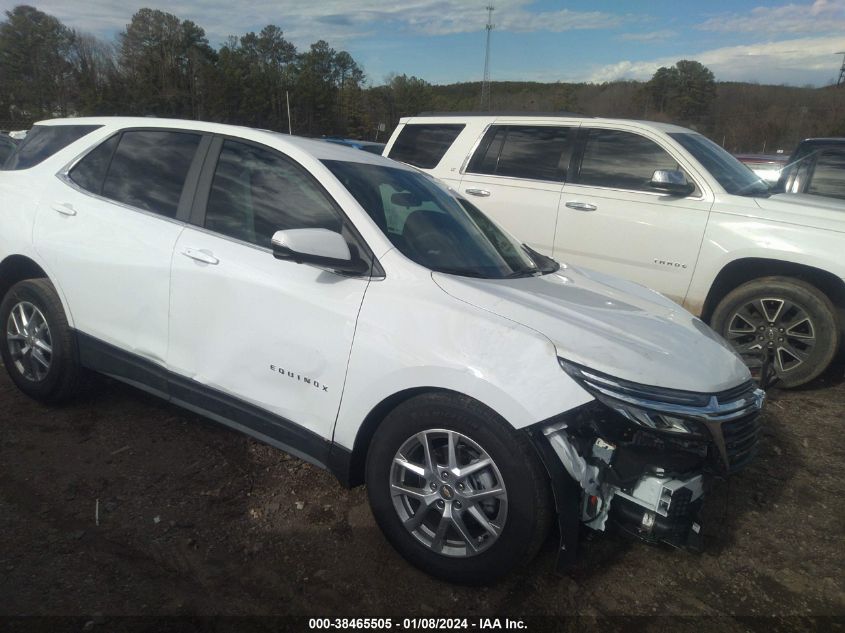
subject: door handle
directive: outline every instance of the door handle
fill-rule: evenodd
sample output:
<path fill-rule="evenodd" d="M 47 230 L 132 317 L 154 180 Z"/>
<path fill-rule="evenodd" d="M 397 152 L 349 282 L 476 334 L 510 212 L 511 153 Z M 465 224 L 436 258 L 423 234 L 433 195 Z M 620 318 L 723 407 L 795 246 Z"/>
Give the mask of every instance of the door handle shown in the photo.
<path fill-rule="evenodd" d="M 192 248 L 187 248 L 182 251 L 182 255 L 199 262 L 211 265 L 216 265 L 219 263 L 219 259 L 215 257 L 210 253 Z"/>
<path fill-rule="evenodd" d="M 61 203 L 52 205 L 52 209 L 58 213 L 67 216 L 73 216 L 77 215 L 77 211 L 74 209 L 72 204 L 66 203 Z"/>
<path fill-rule="evenodd" d="M 570 201 L 565 203 L 566 207 L 574 210 L 583 211 L 593 211 L 597 209 L 597 206 L 593 204 L 577 201 Z"/>
<path fill-rule="evenodd" d="M 491 196 L 490 191 L 482 189 L 474 188 L 469 188 L 464 191 L 468 194 L 479 197 L 487 197 Z"/>

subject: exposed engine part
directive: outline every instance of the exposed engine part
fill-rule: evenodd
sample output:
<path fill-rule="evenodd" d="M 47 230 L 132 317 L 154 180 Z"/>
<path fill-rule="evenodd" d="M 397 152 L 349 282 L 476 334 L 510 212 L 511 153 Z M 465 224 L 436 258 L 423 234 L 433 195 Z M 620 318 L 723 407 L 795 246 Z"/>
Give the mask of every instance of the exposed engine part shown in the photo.
<path fill-rule="evenodd" d="M 592 454 L 594 458 L 610 466 L 616 449 L 614 445 L 609 443 L 601 438 L 597 438 L 594 443 L 592 449 Z"/>
<path fill-rule="evenodd" d="M 566 423 L 560 423 L 545 428 L 543 431 L 555 452 L 572 478 L 579 482 L 583 490 L 589 494 L 600 496 L 600 487 L 598 483 L 599 475 L 599 468 L 588 464 L 580 455 L 566 433 Z"/>
<path fill-rule="evenodd" d="M 565 422 L 547 427 L 543 431 L 554 451 L 571 477 L 578 483 L 586 494 L 583 499 L 581 514 L 581 520 L 585 522 L 587 526 L 600 531 L 604 529 L 614 490 L 612 486 L 600 483 L 601 473 L 599 467 L 589 464 L 579 453 L 567 434 Z M 609 459 L 613 458 L 611 445 L 601 440 L 598 451 Z"/>
<path fill-rule="evenodd" d="M 667 517 L 674 510 L 671 505 L 679 503 L 690 504 L 703 496 L 703 478 L 700 474 L 685 480 L 680 480 L 657 476 L 646 476 L 639 481 L 629 494 L 621 490 L 616 491 L 616 496 L 627 499 L 654 513 Z"/>
<path fill-rule="evenodd" d="M 543 433 L 569 475 L 579 484 L 582 490 L 581 519 L 589 528 L 604 531 L 612 506 L 620 510 L 614 513 L 625 528 L 648 540 L 665 540 L 674 544 L 683 544 L 693 523 L 692 516 L 701 504 L 704 492 L 703 475 L 699 474 L 682 478 L 668 475 L 662 467 L 650 466 L 632 486 L 618 486 L 606 481 L 605 474 L 609 474 L 617 449 L 615 445 L 600 437 L 595 438 L 589 447 L 589 461 L 581 455 L 573 438 L 568 433 L 565 421 L 544 428 Z"/>

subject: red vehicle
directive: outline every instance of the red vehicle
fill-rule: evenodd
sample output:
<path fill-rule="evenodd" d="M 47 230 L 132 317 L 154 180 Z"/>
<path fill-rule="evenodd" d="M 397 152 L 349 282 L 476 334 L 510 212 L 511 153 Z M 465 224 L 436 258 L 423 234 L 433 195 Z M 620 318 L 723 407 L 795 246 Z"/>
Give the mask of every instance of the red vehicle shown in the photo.
<path fill-rule="evenodd" d="M 760 178 L 771 184 L 777 183 L 782 169 L 788 162 L 787 156 L 783 154 L 736 154 L 735 157 L 752 170 Z"/>

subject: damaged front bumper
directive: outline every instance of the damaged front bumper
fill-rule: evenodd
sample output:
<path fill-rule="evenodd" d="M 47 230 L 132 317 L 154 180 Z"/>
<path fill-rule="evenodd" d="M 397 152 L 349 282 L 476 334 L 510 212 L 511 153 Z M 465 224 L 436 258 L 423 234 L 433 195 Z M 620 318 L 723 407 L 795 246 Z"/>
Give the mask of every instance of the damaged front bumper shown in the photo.
<path fill-rule="evenodd" d="M 576 367 L 578 381 L 597 397 L 595 401 L 530 428 L 531 437 L 552 479 L 561 538 L 558 570 L 562 570 L 574 563 L 580 525 L 603 532 L 609 523 L 648 542 L 664 542 L 677 547 L 698 548 L 700 529 L 698 518 L 710 480 L 738 471 L 756 455 L 759 432 L 759 415 L 765 395 L 750 382 L 718 394 L 699 394 L 666 390 L 622 381 Z M 564 367 L 572 375 L 572 367 Z"/>

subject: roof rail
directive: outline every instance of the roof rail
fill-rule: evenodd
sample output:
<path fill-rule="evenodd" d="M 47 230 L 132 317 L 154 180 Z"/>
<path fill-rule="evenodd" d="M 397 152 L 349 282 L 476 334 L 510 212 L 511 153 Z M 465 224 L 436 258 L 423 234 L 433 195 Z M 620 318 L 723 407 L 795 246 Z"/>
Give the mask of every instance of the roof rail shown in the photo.
<path fill-rule="evenodd" d="M 433 112 L 426 111 L 413 116 L 438 116 L 443 117 L 456 116 L 495 116 L 548 117 L 556 117 L 569 118 L 573 117 L 582 118 L 594 118 L 583 114 L 565 111 L 547 112 L 525 111 L 492 111 L 488 112 L 478 111 L 450 112 Z"/>

